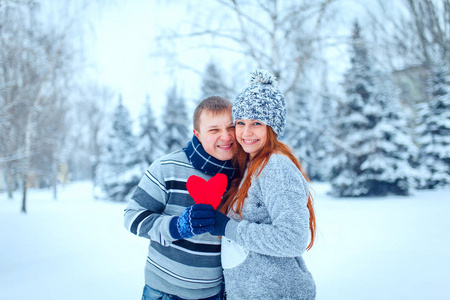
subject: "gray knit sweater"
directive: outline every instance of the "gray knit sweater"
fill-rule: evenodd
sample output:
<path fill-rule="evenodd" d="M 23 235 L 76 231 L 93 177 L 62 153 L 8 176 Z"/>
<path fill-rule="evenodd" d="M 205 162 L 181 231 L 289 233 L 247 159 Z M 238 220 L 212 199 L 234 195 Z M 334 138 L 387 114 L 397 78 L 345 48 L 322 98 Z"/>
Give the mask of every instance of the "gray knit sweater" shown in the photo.
<path fill-rule="evenodd" d="M 309 229 L 309 212 L 307 208 L 308 190 L 307 182 L 295 165 L 284 155 L 274 154 L 259 176 L 253 179 L 242 212 L 242 220 L 237 216 L 233 216 L 226 228 L 225 237 L 222 242 L 222 262 L 228 255 L 236 257 L 235 253 L 227 253 L 224 243 L 232 241 L 239 245 L 246 250 L 245 260 L 238 265 L 229 269 L 224 269 L 227 300 L 242 299 L 315 299 L 316 290 L 314 280 L 307 268 L 302 257 L 310 238 Z"/>

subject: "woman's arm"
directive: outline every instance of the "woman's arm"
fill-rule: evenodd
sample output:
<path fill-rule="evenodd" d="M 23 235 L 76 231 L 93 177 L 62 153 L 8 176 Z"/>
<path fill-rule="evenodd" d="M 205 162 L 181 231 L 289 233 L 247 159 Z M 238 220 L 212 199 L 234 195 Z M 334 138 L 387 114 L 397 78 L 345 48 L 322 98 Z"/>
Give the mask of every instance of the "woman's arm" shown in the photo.
<path fill-rule="evenodd" d="M 271 224 L 261 224 L 250 222 L 246 220 L 239 222 L 232 220 L 228 222 L 225 233 L 226 237 L 232 239 L 245 248 L 258 253 L 267 255 L 285 257 L 293 257 L 302 255 L 306 248 L 310 239 L 309 222 L 309 212 L 307 205 L 309 191 L 307 183 L 305 179 L 301 173 L 291 161 L 285 155 L 272 155 L 267 165 L 258 177 L 252 181 L 252 188 L 260 189 L 255 194 L 260 196 L 262 201 L 266 207 L 270 216 Z"/>

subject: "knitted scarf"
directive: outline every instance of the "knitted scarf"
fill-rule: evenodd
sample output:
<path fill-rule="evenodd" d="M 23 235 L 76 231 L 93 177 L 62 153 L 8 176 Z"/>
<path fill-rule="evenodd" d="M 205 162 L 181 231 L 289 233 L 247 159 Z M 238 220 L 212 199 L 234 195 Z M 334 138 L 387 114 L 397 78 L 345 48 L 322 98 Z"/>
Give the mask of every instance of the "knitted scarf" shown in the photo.
<path fill-rule="evenodd" d="M 231 160 L 223 161 L 217 159 L 207 153 L 204 149 L 195 134 L 192 139 L 183 150 L 192 165 L 197 169 L 201 171 L 206 174 L 214 176 L 218 173 L 225 174 L 230 182 L 235 174 L 235 169 L 232 164 Z"/>

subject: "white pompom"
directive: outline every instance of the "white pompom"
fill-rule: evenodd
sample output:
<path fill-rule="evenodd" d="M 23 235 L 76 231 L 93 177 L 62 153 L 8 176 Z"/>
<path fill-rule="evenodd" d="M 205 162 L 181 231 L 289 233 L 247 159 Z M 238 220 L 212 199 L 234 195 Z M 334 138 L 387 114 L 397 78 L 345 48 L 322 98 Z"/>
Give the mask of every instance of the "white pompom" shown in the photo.
<path fill-rule="evenodd" d="M 269 72 L 269 71 L 261 69 L 262 70 L 256 70 L 252 72 L 251 73 L 251 78 L 250 83 L 253 84 L 259 84 L 257 83 L 271 85 L 276 88 L 277 84 L 276 77 Z"/>

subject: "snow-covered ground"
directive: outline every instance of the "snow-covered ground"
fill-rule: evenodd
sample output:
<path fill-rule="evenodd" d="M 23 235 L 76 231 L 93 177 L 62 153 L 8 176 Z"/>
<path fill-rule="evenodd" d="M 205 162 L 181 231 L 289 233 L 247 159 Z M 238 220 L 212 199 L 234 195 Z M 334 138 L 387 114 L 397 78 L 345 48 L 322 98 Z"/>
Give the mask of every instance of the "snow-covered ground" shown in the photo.
<path fill-rule="evenodd" d="M 122 220 L 125 203 L 112 203 L 93 200 L 90 183 L 78 182 L 60 189 L 59 200 L 52 200 L 51 192 L 46 190 L 30 190 L 27 215 L 20 213 L 20 194 L 15 194 L 14 201 L 8 200 L 5 193 L 0 193 L 0 300 L 22 300 L 26 299 L 43 300 L 63 299 L 70 300 L 117 300 L 140 299 L 143 285 L 143 272 L 148 241 L 137 237 L 123 229 Z M 318 232 L 317 243 L 304 257 L 309 268 L 316 280 L 318 300 L 373 300 L 396 299 L 420 300 L 427 299 L 450 299 L 450 189 L 435 191 L 416 191 L 411 197 L 398 197 L 355 199 L 334 199 L 326 195 L 328 184 L 314 184 Z"/>

